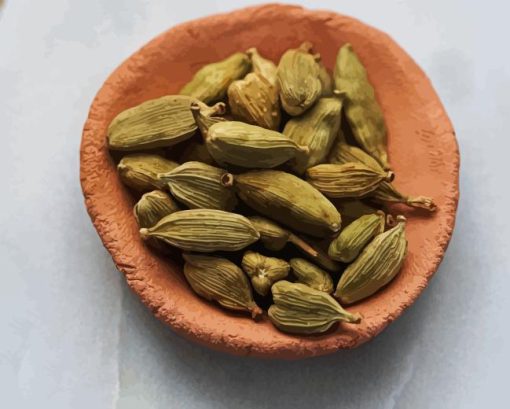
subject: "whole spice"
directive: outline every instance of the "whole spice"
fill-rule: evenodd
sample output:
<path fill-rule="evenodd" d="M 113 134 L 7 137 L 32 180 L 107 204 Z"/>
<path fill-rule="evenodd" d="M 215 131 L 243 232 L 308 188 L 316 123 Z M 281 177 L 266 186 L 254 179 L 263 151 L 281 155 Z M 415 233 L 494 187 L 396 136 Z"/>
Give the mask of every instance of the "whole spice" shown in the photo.
<path fill-rule="evenodd" d="M 340 138 L 333 146 L 330 152 L 328 159 L 329 163 L 336 164 L 343 164 L 347 163 L 358 162 L 363 164 L 376 170 L 380 170 L 382 173 L 383 169 L 379 164 L 374 158 L 361 149 L 355 146 L 347 144 Z"/>
<path fill-rule="evenodd" d="M 234 119 L 242 121 L 268 129 L 278 130 L 281 118 L 277 88 L 262 76 L 256 73 L 250 73 L 243 79 L 232 82 L 228 89 L 228 96 L 229 106 Z"/>
<path fill-rule="evenodd" d="M 258 293 L 263 296 L 267 295 L 273 283 L 287 277 L 290 267 L 289 263 L 280 259 L 272 257 L 267 257 L 259 253 L 251 251 L 246 251 L 242 260 L 242 268 L 250 278 L 254 289 Z"/>
<path fill-rule="evenodd" d="M 180 94 L 191 96 L 205 103 L 209 103 L 219 101 L 225 98 L 229 85 L 236 80 L 244 77 L 251 70 L 251 62 L 249 57 L 244 53 L 236 53 L 219 62 L 211 63 L 206 65 L 196 72 L 192 80 L 181 89 Z"/>
<path fill-rule="evenodd" d="M 270 217 L 294 229 L 313 236 L 325 237 L 340 230 L 341 218 L 336 208 L 317 190 L 309 184 L 296 176 L 280 171 L 266 170 L 264 171 L 252 171 L 228 178 L 228 184 L 233 183 L 239 196 L 246 204 L 265 216 Z"/>
<path fill-rule="evenodd" d="M 134 207 L 134 215 L 140 228 L 148 228 L 153 226 L 164 217 L 179 210 L 179 208 L 172 198 L 167 193 L 160 190 L 155 190 L 144 194 Z"/>
<path fill-rule="evenodd" d="M 319 79 L 321 83 L 322 88 L 321 95 L 323 97 L 329 97 L 333 96 L 334 86 L 333 80 L 330 74 L 327 69 L 323 63 L 321 58 L 319 54 L 317 54 L 316 59 L 319 66 Z"/>
<path fill-rule="evenodd" d="M 244 248 L 258 240 L 260 236 L 247 218 L 241 215 L 218 210 L 202 209 L 194 209 L 175 212 L 163 218 L 154 226 L 150 228 L 143 228 L 139 231 L 143 239 L 154 237 L 174 246 L 186 251 L 206 252 L 223 251 L 236 251 Z"/>
<path fill-rule="evenodd" d="M 158 173 L 169 172 L 179 165 L 174 162 L 157 155 L 149 154 L 130 154 L 122 158 L 117 167 L 120 178 L 124 184 L 138 192 L 147 192 L 156 189 L 164 189 L 165 183 L 157 177 Z"/>
<path fill-rule="evenodd" d="M 197 126 L 190 109 L 190 104 L 194 101 L 200 108 L 204 116 L 220 115 L 225 113 L 225 103 L 219 103 L 211 107 L 189 96 L 170 95 L 147 101 L 139 105 L 121 112 L 111 122 L 108 129 L 108 147 L 113 150 L 129 151 L 171 146 L 190 138 L 197 131 Z"/>
<path fill-rule="evenodd" d="M 293 273 L 299 283 L 305 284 L 314 289 L 328 293 L 332 292 L 334 287 L 332 278 L 328 273 L 315 265 L 302 258 L 294 258 L 289 261 Z"/>
<path fill-rule="evenodd" d="M 342 216 L 343 224 L 345 227 L 360 217 L 366 215 L 376 213 L 377 208 L 367 204 L 358 199 L 344 199 L 340 200 L 335 200 L 335 204 L 339 211 Z"/>
<path fill-rule="evenodd" d="M 251 48 L 246 51 L 251 60 L 253 72 L 258 74 L 265 78 L 273 87 L 277 87 L 277 67 L 272 61 L 265 58 L 261 56 L 256 48 Z"/>
<path fill-rule="evenodd" d="M 227 309 L 250 312 L 254 319 L 260 316 L 262 312 L 253 299 L 251 288 L 248 279 L 240 268 L 230 261 L 223 258 L 192 254 L 184 254 L 183 257 L 185 259 L 184 274 L 188 282 L 196 293 L 208 300 L 214 300 Z"/>
<path fill-rule="evenodd" d="M 325 292 L 317 290 L 303 284 L 297 283 L 292 283 L 283 280 L 275 283 L 271 289 L 273 296 L 274 304 L 268 309 L 268 315 L 272 323 L 279 329 L 285 332 L 299 334 L 308 334 L 321 333 L 326 331 L 339 321 L 345 321 L 351 323 L 360 323 L 361 317 L 359 313 L 352 314 L 345 310 L 337 303 L 335 299 Z"/>
<path fill-rule="evenodd" d="M 356 198 L 363 197 L 374 191 L 381 182 L 386 181 L 391 181 L 394 177 L 392 172 L 378 171 L 360 163 L 353 162 L 342 164 L 320 164 L 308 169 L 306 173 L 308 182 L 328 197 L 337 198 Z"/>
<path fill-rule="evenodd" d="M 338 237 L 333 240 L 329 246 L 328 253 L 332 259 L 346 263 L 352 262 L 359 254 L 366 245 L 376 236 L 384 232 L 385 224 L 385 214 L 381 211 L 375 212 L 377 213 L 361 216 L 343 229 Z"/>
<path fill-rule="evenodd" d="M 390 168 L 386 152 L 387 136 L 386 128 L 382 111 L 377 101 L 374 90 L 368 78 L 366 70 L 350 44 L 345 44 L 338 52 L 334 73 L 334 81 L 336 90 L 345 96 L 345 114 L 357 142 L 365 151 L 371 155 L 386 169 Z"/>
<path fill-rule="evenodd" d="M 237 203 L 237 199 L 234 192 L 230 189 L 222 185 L 221 178 L 226 172 L 225 170 L 199 162 L 191 161 L 181 165 L 169 172 L 159 174 L 158 178 L 168 184 L 169 189 L 175 198 L 190 208 L 216 209 L 230 211 L 234 209 Z"/>
<path fill-rule="evenodd" d="M 205 144 L 194 141 L 190 141 L 190 142 L 183 152 L 179 158 L 179 160 L 181 163 L 193 161 L 196 161 L 211 165 L 216 165 L 215 161 L 209 153 Z"/>
<path fill-rule="evenodd" d="M 376 292 L 390 282 L 396 275 L 399 271 L 404 261 L 407 251 L 407 241 L 405 237 L 405 218 L 402 216 L 397 216 L 397 225 L 391 229 L 376 236 L 374 240 L 366 246 L 357 259 L 347 267 L 339 281 L 334 295 L 343 303 L 350 304 L 368 297 Z"/>
<path fill-rule="evenodd" d="M 281 102 L 284 110 L 293 117 L 301 114 L 311 107 L 320 96 L 322 91 L 322 85 L 319 78 L 320 68 L 314 56 L 310 53 L 311 45 L 308 43 L 303 43 L 299 48 L 286 51 L 281 58 L 277 70 L 277 81 L 279 89 Z"/>
<path fill-rule="evenodd" d="M 297 156 L 291 167 L 294 172 L 301 174 L 305 172 L 308 168 L 320 163 L 324 162 L 334 142 L 339 130 L 340 125 L 342 102 L 337 98 L 320 98 L 316 104 L 301 116 L 290 119 L 285 126 L 283 133 L 297 144 L 308 147 L 308 152 Z"/>

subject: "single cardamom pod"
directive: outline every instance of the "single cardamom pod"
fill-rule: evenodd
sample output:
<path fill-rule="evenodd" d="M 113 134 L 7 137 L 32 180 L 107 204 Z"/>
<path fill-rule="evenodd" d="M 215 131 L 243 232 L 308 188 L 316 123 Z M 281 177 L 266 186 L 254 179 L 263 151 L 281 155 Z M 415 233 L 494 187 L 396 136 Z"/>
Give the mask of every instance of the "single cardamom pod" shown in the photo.
<path fill-rule="evenodd" d="M 277 84 L 277 67 L 272 61 L 265 58 L 261 56 L 258 52 L 256 48 L 249 48 L 246 52 L 249 56 L 251 60 L 253 72 L 258 74 L 265 78 L 274 88 Z"/>
<path fill-rule="evenodd" d="M 274 304 L 268 309 L 268 315 L 272 323 L 279 329 L 284 332 L 299 334 L 308 334 L 321 333 L 326 331 L 339 321 L 345 321 L 351 323 L 359 323 L 361 320 L 361 315 L 357 313 L 352 314 L 342 308 L 335 299 L 325 292 L 317 290 L 303 284 L 290 282 L 283 280 L 275 283 L 271 289 L 273 296 Z"/>
<path fill-rule="evenodd" d="M 310 53 L 311 45 L 308 43 L 303 43 L 299 48 L 287 50 L 283 55 L 280 60 L 277 71 L 277 81 L 282 105 L 284 110 L 289 114 L 293 116 L 300 115 L 312 106 L 321 95 L 322 89 L 322 85 L 319 78 L 320 68 L 314 56 Z"/>
<path fill-rule="evenodd" d="M 384 232 L 385 224 L 385 213 L 379 210 L 377 213 L 361 216 L 342 230 L 339 236 L 332 241 L 328 250 L 328 254 L 332 259 L 346 263 L 349 263 L 356 259 L 365 246 L 376 236 Z"/>
<path fill-rule="evenodd" d="M 277 220 L 283 224 L 304 233 L 321 237 L 327 236 L 340 230 L 341 218 L 337 210 L 328 199 L 312 186 L 303 180 L 291 174 L 282 171 L 268 170 L 252 171 L 233 177 L 231 174 L 227 184 L 233 183 L 240 198 L 249 206 L 259 213 Z"/>
<path fill-rule="evenodd" d="M 247 54 L 238 52 L 218 62 L 207 64 L 196 72 L 192 80 L 181 89 L 180 94 L 191 96 L 205 103 L 216 102 L 222 100 L 226 97 L 227 89 L 232 82 L 245 76 L 251 70 L 251 61 Z"/>
<path fill-rule="evenodd" d="M 179 160 L 181 163 L 193 161 L 196 161 L 211 165 L 216 165 L 215 161 L 209 153 L 205 144 L 195 141 L 191 141 L 186 147 L 180 157 Z"/>
<path fill-rule="evenodd" d="M 407 241 L 405 235 L 405 218 L 402 216 L 397 216 L 397 225 L 391 229 L 376 236 L 372 242 L 368 244 L 355 261 L 346 268 L 338 284 L 334 295 L 343 303 L 350 304 L 368 297 L 372 295 L 391 281 L 400 270 L 405 258 L 407 251 Z"/>
<path fill-rule="evenodd" d="M 293 273 L 296 277 L 298 282 L 307 285 L 312 288 L 321 291 L 328 293 L 332 292 L 334 287 L 332 278 L 328 273 L 317 266 L 301 258 L 294 258 L 289 261 Z"/>
<path fill-rule="evenodd" d="M 289 263 L 280 259 L 272 257 L 267 257 L 259 253 L 251 251 L 246 251 L 242 260 L 242 268 L 250 278 L 254 289 L 258 293 L 263 296 L 267 295 L 273 283 L 287 277 L 290 267 Z"/>
<path fill-rule="evenodd" d="M 308 152 L 296 156 L 291 167 L 294 172 L 301 174 L 305 172 L 308 168 L 323 162 L 326 158 L 334 142 L 339 130 L 341 117 L 342 101 L 336 98 L 322 98 L 317 101 L 315 105 L 302 115 L 291 119 L 286 123 L 283 133 L 300 146 L 308 146 Z"/>
<path fill-rule="evenodd" d="M 375 190 L 370 193 L 370 197 L 379 202 L 402 203 L 414 208 L 422 208 L 431 211 L 435 211 L 437 207 L 431 198 L 424 196 L 408 196 L 401 193 L 395 188 L 393 184 L 387 181 L 382 181 Z M 342 141 L 340 141 L 334 145 L 329 156 L 329 163 L 343 164 L 351 162 L 358 162 L 374 169 L 382 172 L 383 170 L 379 163 L 368 154 L 362 150 L 354 146 L 347 144 Z"/>
<path fill-rule="evenodd" d="M 307 180 L 309 183 L 328 197 L 337 198 L 356 198 L 363 197 L 374 191 L 381 182 L 386 181 L 391 181 L 394 176 L 392 172 L 378 171 L 360 163 L 353 162 L 344 164 L 320 164 L 306 170 Z"/>
<path fill-rule="evenodd" d="M 384 169 L 390 169 L 386 150 L 387 140 L 387 135 L 385 123 L 382 111 L 377 101 L 374 90 L 368 78 L 366 70 L 350 44 L 345 44 L 338 52 L 334 73 L 335 89 L 346 97 L 344 111 L 352 131 L 353 135 L 359 145 L 379 162 Z"/>
<path fill-rule="evenodd" d="M 344 199 L 340 200 L 335 200 L 334 203 L 338 209 L 342 216 L 344 228 L 357 219 L 362 216 L 375 213 L 378 209 L 363 202 L 357 199 Z"/>
<path fill-rule="evenodd" d="M 277 89 L 263 77 L 256 73 L 250 73 L 243 79 L 232 82 L 228 89 L 228 96 L 229 106 L 232 114 L 235 119 L 242 121 L 268 129 L 277 130 L 281 119 Z"/>
<path fill-rule="evenodd" d="M 183 257 L 185 261 L 184 270 L 184 274 L 188 282 L 195 292 L 207 300 L 218 302 L 222 306 L 231 310 L 250 312 L 254 319 L 260 316 L 262 312 L 253 299 L 252 293 L 248 279 L 240 268 L 229 260 L 223 258 L 192 254 L 184 254 Z"/>
<path fill-rule="evenodd" d="M 301 153 L 307 152 L 308 148 L 300 146 L 281 133 L 256 126 L 237 121 L 218 121 L 214 122 L 210 119 L 206 123 L 200 109 L 197 105 L 192 105 L 192 109 L 204 137 L 207 149 L 216 162 L 222 166 L 229 164 L 247 168 L 271 168 L 281 164 Z"/>
<path fill-rule="evenodd" d="M 331 97 L 335 94 L 333 93 L 334 89 L 333 79 L 324 64 L 319 54 L 318 53 L 316 59 L 319 66 L 319 79 L 321 83 L 322 87 L 321 97 Z"/>
<path fill-rule="evenodd" d="M 197 131 L 197 126 L 189 106 L 193 101 L 200 107 L 204 116 L 220 115 L 225 113 L 225 103 L 219 103 L 211 107 L 188 96 L 170 95 L 147 101 L 139 105 L 123 111 L 114 118 L 108 127 L 108 147 L 113 150 L 129 151 L 172 146 L 190 138 Z"/>
<path fill-rule="evenodd" d="M 127 186 L 139 192 L 146 192 L 156 189 L 163 190 L 166 184 L 157 177 L 158 173 L 169 172 L 179 165 L 174 162 L 157 155 L 149 154 L 131 154 L 123 157 L 117 166 L 117 168 L 121 181 Z"/>
<path fill-rule="evenodd" d="M 140 228 L 148 228 L 153 226 L 164 217 L 170 214 L 180 210 L 175 202 L 167 193 L 160 190 L 155 190 L 144 194 L 134 207 L 134 215 Z"/>
<path fill-rule="evenodd" d="M 241 215 L 218 210 L 204 209 L 194 209 L 175 212 L 163 218 L 154 226 L 150 228 L 143 228 L 139 231 L 143 239 L 155 237 L 171 245 L 186 251 L 206 252 L 223 251 L 236 251 L 244 248 L 258 240 L 260 236 L 247 218 Z"/>
<path fill-rule="evenodd" d="M 190 208 L 216 209 L 230 211 L 236 207 L 237 203 L 237 199 L 233 190 L 222 185 L 222 177 L 226 172 L 225 170 L 199 162 L 187 162 L 166 173 L 159 174 L 158 178 L 168 184 L 169 189 L 175 198 Z"/>

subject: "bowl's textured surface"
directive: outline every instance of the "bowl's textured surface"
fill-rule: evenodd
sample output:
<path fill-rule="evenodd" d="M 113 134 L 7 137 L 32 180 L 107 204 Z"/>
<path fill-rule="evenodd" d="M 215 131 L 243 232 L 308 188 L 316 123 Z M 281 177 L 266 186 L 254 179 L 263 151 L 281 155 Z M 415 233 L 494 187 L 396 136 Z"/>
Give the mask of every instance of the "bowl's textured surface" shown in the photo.
<path fill-rule="evenodd" d="M 81 149 L 81 181 L 88 212 L 103 242 L 130 286 L 158 318 L 186 337 L 216 349 L 238 354 L 292 359 L 329 353 L 342 348 L 353 348 L 374 337 L 401 314 L 421 293 L 438 267 L 452 234 L 458 197 L 459 153 L 452 126 L 427 77 L 411 58 L 387 35 L 352 18 L 325 11 L 311 11 L 292 6 L 266 5 L 200 19 L 177 26 L 157 37 L 129 58 L 107 79 L 94 100 L 84 128 Z M 433 216 L 399 207 L 402 213 L 408 215 L 407 235 L 409 243 L 409 254 L 401 272 L 391 284 L 374 296 L 348 309 L 361 312 L 364 318 L 360 325 L 341 325 L 333 332 L 321 336 L 305 337 L 290 336 L 279 332 L 266 320 L 255 324 L 249 317 L 229 313 L 195 295 L 187 285 L 176 263 L 157 256 L 142 243 L 132 211 L 133 199 L 120 182 L 106 146 L 106 130 L 111 119 L 122 110 L 152 98 L 177 92 L 202 65 L 221 59 L 234 52 L 254 46 L 265 56 L 277 61 L 285 50 L 306 40 L 313 42 L 328 68 L 332 68 L 338 47 L 350 41 L 366 67 L 384 112 L 389 134 L 389 156 L 397 177 L 395 185 L 406 193 L 433 196 L 439 208 Z"/>

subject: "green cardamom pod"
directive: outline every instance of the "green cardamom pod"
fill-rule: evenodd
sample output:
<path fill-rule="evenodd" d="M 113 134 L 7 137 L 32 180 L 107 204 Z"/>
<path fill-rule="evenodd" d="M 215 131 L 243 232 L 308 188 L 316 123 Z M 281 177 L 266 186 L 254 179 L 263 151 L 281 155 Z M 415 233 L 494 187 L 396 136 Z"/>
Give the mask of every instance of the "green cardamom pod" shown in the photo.
<path fill-rule="evenodd" d="M 290 267 L 289 263 L 280 259 L 272 257 L 267 257 L 259 253 L 251 251 L 246 251 L 242 260 L 242 268 L 250 278 L 254 289 L 258 293 L 263 296 L 268 294 L 273 283 L 287 277 Z"/>
<path fill-rule="evenodd" d="M 302 258 L 294 258 L 289 261 L 293 273 L 299 283 L 305 284 L 314 289 L 328 293 L 332 292 L 334 287 L 332 278 L 328 273 L 317 266 Z"/>
<path fill-rule="evenodd" d="M 260 236 L 247 218 L 241 215 L 218 210 L 206 209 L 194 209 L 175 212 L 163 218 L 154 226 L 150 228 L 143 228 L 139 231 L 143 239 L 155 237 L 171 245 L 186 251 L 206 252 L 223 251 L 236 251 L 244 248 L 258 240 Z"/>
<path fill-rule="evenodd" d="M 218 62 L 207 64 L 196 72 L 192 80 L 181 89 L 180 94 L 191 96 L 205 103 L 210 103 L 222 100 L 226 97 L 227 89 L 232 82 L 245 76 L 251 70 L 251 61 L 247 54 L 238 52 Z"/>
<path fill-rule="evenodd" d="M 193 101 L 200 107 L 204 116 L 219 115 L 225 113 L 225 104 L 219 103 L 211 107 L 193 98 L 179 95 L 175 96 L 165 96 L 144 102 L 139 105 L 121 112 L 111 122 L 108 129 L 108 147 L 113 150 L 129 151 L 172 146 L 190 138 L 197 131 L 197 125 L 189 107 Z"/>
<path fill-rule="evenodd" d="M 279 100 L 277 88 L 260 75 L 256 73 L 250 73 L 243 79 L 232 82 L 228 89 L 228 96 L 229 106 L 234 119 L 242 121 L 268 129 L 278 130 L 281 118 L 279 106 Z"/>
<path fill-rule="evenodd" d="M 256 48 L 249 48 L 246 52 L 249 56 L 251 60 L 253 72 L 258 74 L 265 78 L 273 87 L 277 87 L 277 67 L 272 61 L 265 58 L 261 56 L 258 52 Z"/>
<path fill-rule="evenodd" d="M 361 315 L 357 313 L 352 314 L 342 308 L 335 299 L 325 292 L 317 290 L 303 284 L 290 282 L 282 280 L 275 283 L 271 289 L 273 296 L 274 304 L 268 309 L 268 315 L 272 323 L 279 329 L 285 332 L 299 334 L 308 334 L 321 333 L 326 331 L 339 321 L 345 321 L 351 323 L 359 323 L 361 320 Z"/>
<path fill-rule="evenodd" d="M 320 68 L 314 56 L 310 53 L 311 45 L 308 43 L 303 43 L 299 48 L 287 50 L 283 55 L 280 60 L 277 71 L 277 79 L 281 102 L 284 110 L 289 114 L 293 116 L 300 115 L 312 106 L 321 95 L 322 91 L 322 84 L 319 78 Z"/>
<path fill-rule="evenodd" d="M 379 162 L 384 169 L 390 169 L 386 150 L 387 140 L 387 135 L 385 123 L 382 111 L 376 98 L 374 89 L 369 81 L 366 70 L 350 44 L 345 44 L 338 52 L 334 73 L 334 81 L 336 90 L 345 96 L 345 103 L 344 112 L 352 130 L 353 135 L 359 145 Z"/>
<path fill-rule="evenodd" d="M 350 304 L 369 297 L 390 282 L 400 270 L 405 258 L 407 251 L 407 241 L 405 235 L 405 218 L 402 216 L 397 216 L 397 225 L 391 229 L 376 236 L 373 241 L 366 246 L 357 259 L 346 268 L 338 284 L 334 295 L 343 303 Z"/>
<path fill-rule="evenodd" d="M 342 230 L 339 236 L 332 241 L 328 250 L 328 254 L 332 259 L 346 263 L 349 263 L 356 259 L 365 246 L 376 236 L 384 232 L 385 224 L 385 215 L 382 211 L 378 211 L 377 213 L 361 216 Z"/>
<path fill-rule="evenodd" d="M 167 193 L 160 190 L 154 190 L 143 195 L 134 207 L 134 214 L 140 228 L 148 228 L 153 226 L 164 217 L 170 214 L 180 210 L 176 203 L 174 201 Z"/>
<path fill-rule="evenodd" d="M 291 166 L 292 170 L 299 174 L 304 173 L 308 168 L 318 164 L 324 162 L 334 142 L 339 130 L 341 117 L 342 101 L 336 98 L 322 98 L 317 101 L 315 105 L 302 115 L 291 119 L 286 123 L 283 133 L 299 145 L 308 147 L 308 152 L 300 155 L 297 155 Z"/>
<path fill-rule="evenodd" d="M 169 189 L 175 198 L 190 208 L 216 209 L 230 211 L 236 207 L 237 203 L 237 199 L 233 190 L 222 185 L 222 177 L 227 171 L 204 163 L 194 162 L 187 162 L 166 173 L 159 174 L 158 178 L 168 184 Z"/>
<path fill-rule="evenodd" d="M 183 257 L 185 261 L 184 270 L 184 274 L 188 282 L 195 292 L 204 298 L 211 301 L 216 301 L 222 306 L 228 309 L 238 311 L 249 311 L 254 319 L 260 316 L 262 312 L 253 299 L 252 293 L 248 279 L 240 268 L 229 260 L 223 258 L 192 254 L 184 254 Z"/>
<path fill-rule="evenodd" d="M 315 236 L 324 237 L 339 231 L 341 224 L 341 217 L 337 210 L 330 201 L 312 186 L 303 180 L 291 174 L 282 171 L 268 170 L 246 172 L 236 176 L 229 175 L 228 184 L 233 184 L 240 198 L 249 206 L 258 212 L 298 231 Z"/>
<path fill-rule="evenodd" d="M 374 158 L 361 149 L 355 146 L 350 145 L 346 143 L 340 138 L 334 145 L 330 152 L 328 159 L 328 162 L 334 164 L 340 164 L 356 162 L 361 163 L 376 170 L 380 170 L 382 173 L 383 169 L 379 164 Z"/>
<path fill-rule="evenodd" d="M 332 97 L 334 94 L 334 85 L 333 80 L 330 74 L 325 66 L 322 61 L 320 54 L 317 54 L 316 60 L 319 66 L 319 79 L 321 83 L 322 87 L 321 97 Z"/>
<path fill-rule="evenodd" d="M 158 173 L 169 172 L 179 165 L 174 162 L 157 155 L 149 154 L 131 154 L 123 157 L 117 166 L 117 168 L 121 181 L 127 186 L 138 192 L 146 192 L 156 189 L 163 190 L 166 184 L 157 177 Z"/>
<path fill-rule="evenodd" d="M 179 160 L 181 163 L 193 161 L 196 161 L 211 165 L 216 165 L 215 161 L 209 153 L 205 144 L 194 141 L 190 141 L 179 158 Z"/>
<path fill-rule="evenodd" d="M 192 105 L 192 110 L 199 124 L 207 149 L 216 162 L 222 166 L 233 165 L 248 168 L 271 168 L 277 166 L 302 153 L 307 152 L 308 148 L 300 146 L 281 133 L 256 126 L 237 121 L 217 121 L 213 123 L 211 119 L 206 123 L 200 109 L 197 105 Z"/>
<path fill-rule="evenodd" d="M 320 164 L 306 170 L 308 182 L 325 195 L 332 198 L 356 198 L 363 197 L 374 191 L 381 182 L 386 181 L 391 181 L 394 176 L 392 172 L 378 171 L 360 163 L 353 162 L 342 164 Z"/>
<path fill-rule="evenodd" d="M 357 219 L 362 216 L 365 215 L 376 213 L 378 209 L 365 203 L 358 199 L 343 199 L 341 200 L 335 200 L 334 204 L 338 209 L 342 216 L 344 228 Z"/>

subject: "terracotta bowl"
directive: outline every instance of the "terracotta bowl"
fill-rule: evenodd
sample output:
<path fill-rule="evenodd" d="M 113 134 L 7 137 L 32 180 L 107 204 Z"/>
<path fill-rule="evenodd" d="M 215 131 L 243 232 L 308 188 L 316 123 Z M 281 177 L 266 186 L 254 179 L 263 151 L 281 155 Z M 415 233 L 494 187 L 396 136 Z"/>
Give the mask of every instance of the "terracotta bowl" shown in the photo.
<path fill-rule="evenodd" d="M 452 125 L 427 77 L 411 58 L 387 35 L 352 18 L 326 11 L 312 11 L 292 6 L 266 5 L 200 19 L 177 26 L 157 37 L 122 63 L 106 81 L 93 101 L 83 132 L 81 148 L 81 182 L 89 214 L 105 246 L 132 289 L 156 317 L 187 338 L 216 349 L 240 355 L 293 359 L 330 353 L 340 349 L 353 348 L 373 338 L 402 313 L 422 292 L 437 269 L 452 234 L 458 197 L 459 153 Z M 374 296 L 349 309 L 361 312 L 364 318 L 360 325 L 341 325 L 335 330 L 324 335 L 309 337 L 290 336 L 277 331 L 267 319 L 257 323 L 247 317 L 227 312 L 195 295 L 184 280 L 178 261 L 159 257 L 142 243 L 132 211 L 134 200 L 120 182 L 106 145 L 106 132 L 109 122 L 120 111 L 149 99 L 177 92 L 202 65 L 224 58 L 234 52 L 254 46 L 265 56 L 277 61 L 285 50 L 307 40 L 313 42 L 328 67 L 332 69 L 338 48 L 346 42 L 351 42 L 367 68 L 383 109 L 389 131 L 389 157 L 397 175 L 396 186 L 408 193 L 432 196 L 440 209 L 432 215 L 401 208 L 396 210 L 408 216 L 409 255 L 401 272 L 391 284 Z"/>

